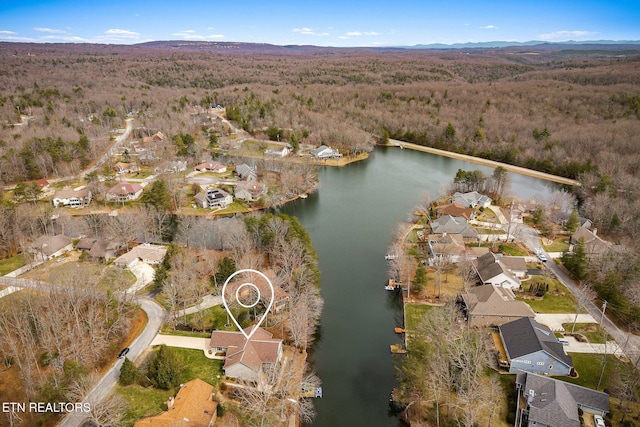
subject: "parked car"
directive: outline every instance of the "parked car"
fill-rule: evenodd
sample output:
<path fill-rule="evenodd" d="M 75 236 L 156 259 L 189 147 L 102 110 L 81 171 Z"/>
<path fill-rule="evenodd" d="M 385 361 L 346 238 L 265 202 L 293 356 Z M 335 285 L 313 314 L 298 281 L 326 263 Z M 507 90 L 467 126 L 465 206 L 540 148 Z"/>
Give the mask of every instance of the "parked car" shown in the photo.
<path fill-rule="evenodd" d="M 596 427 L 606 427 L 606 425 L 602 417 L 603 416 L 597 415 L 599 414 L 594 414 L 594 420 Z"/>
<path fill-rule="evenodd" d="M 118 359 L 122 359 L 129 353 L 130 349 L 131 348 L 127 347 L 123 349 L 122 349 L 118 356 Z"/>
<path fill-rule="evenodd" d="M 545 254 L 541 251 L 538 251 L 537 254 L 538 258 L 543 262 L 547 262 L 547 258 Z"/>

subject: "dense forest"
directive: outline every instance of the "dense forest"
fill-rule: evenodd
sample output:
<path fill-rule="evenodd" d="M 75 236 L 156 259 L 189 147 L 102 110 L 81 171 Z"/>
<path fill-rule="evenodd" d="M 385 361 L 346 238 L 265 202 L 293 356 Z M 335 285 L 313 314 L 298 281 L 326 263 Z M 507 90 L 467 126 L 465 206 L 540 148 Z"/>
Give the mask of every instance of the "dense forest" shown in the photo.
<path fill-rule="evenodd" d="M 326 144 L 353 153 L 372 150 L 375 143 L 392 138 L 469 154 L 578 179 L 582 185 L 573 189 L 579 204 L 580 214 L 591 219 L 601 236 L 639 252 L 640 242 L 633 237 L 640 224 L 640 72 L 640 50 L 637 45 L 557 46 L 547 45 L 493 49 L 426 50 L 400 49 L 341 49 L 240 44 L 159 42 L 134 46 L 0 43 L 0 184 L 6 186 L 30 180 L 74 174 L 99 157 L 129 116 L 135 118 L 136 138 L 161 132 L 168 137 L 158 145 L 163 154 L 156 162 L 181 157 L 196 162 L 226 129 L 222 125 L 214 135 L 198 113 L 217 105 L 225 106 L 227 117 L 250 134 L 315 145 Z M 603 282 L 611 271 L 607 267 L 592 281 Z M 625 282 L 637 275 L 625 268 Z M 197 142 L 185 148 L 184 138 Z"/>

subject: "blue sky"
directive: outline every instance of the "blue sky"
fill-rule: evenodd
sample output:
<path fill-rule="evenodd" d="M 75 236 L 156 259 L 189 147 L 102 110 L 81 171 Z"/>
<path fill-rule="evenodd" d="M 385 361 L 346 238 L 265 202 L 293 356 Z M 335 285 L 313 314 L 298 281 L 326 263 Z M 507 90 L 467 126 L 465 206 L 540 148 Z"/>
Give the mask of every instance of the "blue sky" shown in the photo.
<path fill-rule="evenodd" d="M 321 46 L 397 46 L 421 44 L 496 41 L 531 41 L 640 40 L 640 0 L 624 1 L 600 0 L 554 0 L 520 1 L 516 0 L 476 1 L 389 0 L 259 1 L 200 0 L 184 1 L 157 0 L 153 1 L 118 0 L 24 1 L 5 0 L 0 7 L 0 41 L 45 42 L 80 42 L 130 44 L 156 40 L 196 40 L 270 43 L 279 45 L 292 44 L 309 44 Z"/>

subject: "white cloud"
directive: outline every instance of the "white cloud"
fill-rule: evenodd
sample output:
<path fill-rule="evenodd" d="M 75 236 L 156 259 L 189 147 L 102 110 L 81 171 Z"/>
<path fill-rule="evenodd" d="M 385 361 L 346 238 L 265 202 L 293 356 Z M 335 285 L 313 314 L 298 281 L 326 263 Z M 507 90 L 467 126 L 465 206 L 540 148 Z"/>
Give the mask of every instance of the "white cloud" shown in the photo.
<path fill-rule="evenodd" d="M 492 30 L 490 29 L 494 29 L 498 28 L 494 25 L 488 25 L 480 27 L 482 29 L 487 29 Z"/>
<path fill-rule="evenodd" d="M 296 28 L 292 29 L 292 33 L 297 33 L 305 35 L 311 35 L 321 37 L 329 36 L 331 34 L 327 32 L 318 33 L 311 28 L 305 27 L 299 27 L 301 28 Z"/>
<path fill-rule="evenodd" d="M 598 34 L 595 32 L 576 30 L 572 31 L 564 30 L 553 32 L 552 33 L 540 34 L 539 38 L 543 40 L 554 40 L 556 41 L 561 40 L 568 40 L 576 38 L 581 38 Z"/>
<path fill-rule="evenodd" d="M 61 34 L 66 32 L 63 30 L 54 29 L 45 27 L 37 27 L 32 29 L 35 31 L 47 33 L 54 34 Z"/>
<path fill-rule="evenodd" d="M 69 36 L 50 35 L 48 36 L 44 36 L 39 39 L 40 40 L 55 42 L 65 42 L 72 43 L 87 42 L 91 42 L 91 40 L 76 36 L 69 35 Z"/>
<path fill-rule="evenodd" d="M 128 30 L 120 29 L 110 29 L 106 31 L 105 32 L 106 35 L 111 36 L 118 38 L 131 39 L 138 39 L 140 36 L 140 34 L 136 32 Z"/>
<path fill-rule="evenodd" d="M 377 32 L 368 32 L 354 31 L 350 31 L 352 32 L 347 32 L 345 35 L 345 37 L 351 37 L 370 36 L 376 36 L 381 34 Z"/>
<path fill-rule="evenodd" d="M 6 30 L 0 30 L 0 35 L 16 35 L 17 33 L 12 31 Z"/>

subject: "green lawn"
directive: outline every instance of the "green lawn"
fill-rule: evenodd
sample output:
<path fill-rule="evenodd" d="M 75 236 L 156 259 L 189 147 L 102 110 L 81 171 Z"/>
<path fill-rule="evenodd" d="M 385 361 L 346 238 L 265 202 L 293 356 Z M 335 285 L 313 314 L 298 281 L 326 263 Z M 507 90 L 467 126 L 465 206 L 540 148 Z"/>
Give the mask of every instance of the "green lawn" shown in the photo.
<path fill-rule="evenodd" d="M 559 238 L 554 241 L 549 245 L 544 245 L 544 249 L 548 252 L 565 252 L 569 250 L 569 244 L 568 242 L 569 238 L 565 236 L 564 236 L 560 238 Z"/>
<path fill-rule="evenodd" d="M 131 286 L 135 283 L 136 279 L 135 275 L 128 270 L 113 266 L 108 266 L 103 269 L 102 275 L 98 283 L 99 286 L 104 289 L 110 289 L 114 291 L 122 290 Z"/>
<path fill-rule="evenodd" d="M 23 254 L 19 254 L 14 256 L 4 259 L 0 261 L 0 275 L 5 275 L 27 264 Z"/>
<path fill-rule="evenodd" d="M 602 355 L 582 353 L 571 353 L 573 360 L 574 367 L 578 374 L 578 378 L 564 377 L 560 377 L 560 379 L 592 389 L 596 389 L 602 370 L 602 363 L 603 359 Z M 598 390 L 603 391 L 604 389 L 613 385 L 616 375 L 623 370 L 634 369 L 612 355 L 608 355 L 606 364 L 602 380 Z"/>
<path fill-rule="evenodd" d="M 575 326 L 574 332 L 583 335 L 587 338 L 590 343 L 604 344 L 605 342 L 613 339 L 610 335 L 603 330 L 597 323 L 576 323 Z M 573 323 L 566 323 L 562 325 L 566 332 L 571 332 L 572 328 L 574 327 Z"/>
<path fill-rule="evenodd" d="M 519 245 L 511 243 L 500 243 L 498 246 L 498 251 L 503 254 L 507 256 L 525 256 L 529 253 Z"/>
<path fill-rule="evenodd" d="M 549 290 L 542 299 L 526 299 L 521 297 L 526 294 L 532 283 L 538 282 L 543 283 L 546 279 L 542 276 L 535 276 L 522 284 L 523 292 L 519 293 L 517 300 L 524 301 L 529 304 L 534 311 L 541 313 L 570 313 L 575 312 L 575 300 L 572 294 L 556 279 L 551 278 L 547 279 L 549 284 Z"/>
<path fill-rule="evenodd" d="M 132 426 L 135 421 L 143 417 L 156 415 L 166 409 L 166 400 L 177 393 L 179 387 L 169 390 L 161 390 L 150 387 L 142 387 L 138 385 L 132 385 L 124 387 L 118 386 L 116 392 L 126 399 L 129 404 L 129 408 L 123 421 L 123 425 L 128 426 Z M 219 360 L 213 360 L 206 358 L 201 350 L 197 350 L 177 348 L 172 348 L 183 357 L 186 369 L 184 374 L 183 381 L 186 382 L 196 378 L 199 378 L 217 388 L 223 376 L 222 369 L 223 361 Z"/>
<path fill-rule="evenodd" d="M 408 332 L 415 331 L 427 312 L 435 307 L 433 306 L 422 304 L 405 304 L 405 311 L 406 323 L 405 327 Z"/>

